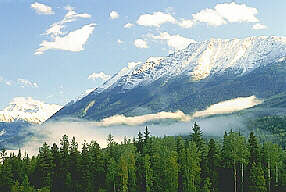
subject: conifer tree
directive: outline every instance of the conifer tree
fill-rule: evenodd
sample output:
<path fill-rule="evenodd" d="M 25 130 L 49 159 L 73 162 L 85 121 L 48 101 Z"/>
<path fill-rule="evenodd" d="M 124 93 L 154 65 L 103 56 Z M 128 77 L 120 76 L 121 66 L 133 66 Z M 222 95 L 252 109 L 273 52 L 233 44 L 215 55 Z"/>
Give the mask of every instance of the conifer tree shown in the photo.
<path fill-rule="evenodd" d="M 56 144 L 54 143 L 51 149 L 52 157 L 52 173 L 51 178 L 52 183 L 51 187 L 51 191 L 56 192 L 61 192 L 65 190 L 64 186 L 65 176 L 63 175 L 62 168 L 62 162 L 59 150 Z"/>
<path fill-rule="evenodd" d="M 265 181 L 264 177 L 264 173 L 260 165 L 256 165 L 256 164 L 257 163 L 253 162 L 250 170 L 249 179 L 248 192 L 266 192 L 267 190 Z"/>
<path fill-rule="evenodd" d="M 218 176 L 219 160 L 220 162 L 219 156 L 219 152 L 215 142 L 214 139 L 210 139 L 209 144 L 208 159 L 208 175 L 210 180 L 211 192 L 216 192 L 218 189 Z"/>
<path fill-rule="evenodd" d="M 86 143 L 84 143 L 82 149 L 81 160 L 80 167 L 81 173 L 79 179 L 78 179 L 81 185 L 81 187 L 76 188 L 76 191 L 89 192 L 93 191 L 92 190 L 91 182 L 90 165 L 90 157 L 88 152 L 88 148 Z"/>
<path fill-rule="evenodd" d="M 152 177 L 153 179 L 153 172 L 151 166 L 150 157 L 147 153 L 144 158 L 144 191 L 147 192 L 151 192 L 151 191 L 153 184 Z"/>
<path fill-rule="evenodd" d="M 74 191 L 79 191 L 80 187 L 80 183 L 81 172 L 80 174 L 81 166 L 81 158 L 80 153 L 78 149 L 78 144 L 75 140 L 75 137 L 73 137 L 69 147 L 69 172 L 71 173 L 71 177 L 72 187 Z"/>
<path fill-rule="evenodd" d="M 51 179 L 52 161 L 52 155 L 50 149 L 50 147 L 46 144 L 48 143 L 44 143 L 42 147 L 39 150 L 38 160 L 37 162 L 36 169 L 37 175 L 39 180 L 38 187 L 50 187 L 51 185 Z"/>

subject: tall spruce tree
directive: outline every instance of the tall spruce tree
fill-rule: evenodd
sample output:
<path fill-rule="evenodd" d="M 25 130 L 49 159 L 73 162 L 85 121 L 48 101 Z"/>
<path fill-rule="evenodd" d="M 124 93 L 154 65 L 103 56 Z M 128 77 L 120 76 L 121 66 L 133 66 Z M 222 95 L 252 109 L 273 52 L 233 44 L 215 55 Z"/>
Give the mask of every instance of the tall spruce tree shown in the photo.
<path fill-rule="evenodd" d="M 215 139 L 210 139 L 209 144 L 209 149 L 207 158 L 208 160 L 208 176 L 210 179 L 210 184 L 211 192 L 215 192 L 218 191 L 218 171 L 220 160 L 219 155 L 219 151 L 214 140 Z"/>

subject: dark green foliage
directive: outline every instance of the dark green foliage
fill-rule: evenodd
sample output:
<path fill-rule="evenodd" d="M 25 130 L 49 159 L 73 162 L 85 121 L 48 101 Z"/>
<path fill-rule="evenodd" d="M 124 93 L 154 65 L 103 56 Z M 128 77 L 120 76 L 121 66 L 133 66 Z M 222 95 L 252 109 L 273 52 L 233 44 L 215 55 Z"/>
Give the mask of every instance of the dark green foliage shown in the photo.
<path fill-rule="evenodd" d="M 263 171 L 261 167 L 254 162 L 251 167 L 249 177 L 248 192 L 266 192 L 266 185 Z"/>
<path fill-rule="evenodd" d="M 161 138 L 151 137 L 147 127 L 144 134 L 139 133 L 138 138 L 132 143 L 126 139 L 120 144 L 116 143 L 110 134 L 107 139 L 108 147 L 102 150 L 95 141 L 83 144 L 80 150 L 74 137 L 70 142 L 67 136 L 62 137 L 59 148 L 55 143 L 50 148 L 46 143 L 40 148 L 38 156 L 30 158 L 26 155 L 22 156 L 21 152 L 16 156 L 12 153 L 8 158 L 4 149 L 1 153 L 0 176 L 0 192 L 33 192 L 37 191 L 44 192 L 168 192 L 238 192 L 242 191 L 249 192 L 266 192 L 286 191 L 286 153 L 277 144 L 269 143 L 260 144 L 257 138 L 251 133 L 248 140 L 237 132 L 224 133 L 223 141 L 211 139 L 209 141 L 203 139 L 199 125 L 195 124 L 191 138 L 171 137 L 165 137 Z"/>

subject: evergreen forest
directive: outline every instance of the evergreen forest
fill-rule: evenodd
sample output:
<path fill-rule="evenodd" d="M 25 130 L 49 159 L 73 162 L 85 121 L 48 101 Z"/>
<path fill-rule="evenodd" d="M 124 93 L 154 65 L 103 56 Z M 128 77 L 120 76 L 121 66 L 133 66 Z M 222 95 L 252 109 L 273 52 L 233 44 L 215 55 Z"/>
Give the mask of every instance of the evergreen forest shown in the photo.
<path fill-rule="evenodd" d="M 4 148 L 0 153 L 0 192 L 108 192 L 279 192 L 286 192 L 286 153 L 280 144 L 260 140 L 252 131 L 246 137 L 237 132 L 225 132 L 223 137 L 210 138 L 204 137 L 199 125 L 195 123 L 190 129 L 191 134 L 183 137 L 175 136 L 156 137 L 152 136 L 147 127 L 143 133 L 139 132 L 134 140 L 126 139 L 120 144 L 115 142 L 112 135 L 108 135 L 107 139 L 108 145 L 105 149 L 100 147 L 96 140 L 79 146 L 75 137 L 70 139 L 64 134 L 58 146 L 55 142 L 51 147 L 46 142 L 40 147 L 38 155 L 30 157 L 19 150 L 19 154 L 8 154 Z M 255 125 L 258 125 L 270 119 L 263 119 Z"/>

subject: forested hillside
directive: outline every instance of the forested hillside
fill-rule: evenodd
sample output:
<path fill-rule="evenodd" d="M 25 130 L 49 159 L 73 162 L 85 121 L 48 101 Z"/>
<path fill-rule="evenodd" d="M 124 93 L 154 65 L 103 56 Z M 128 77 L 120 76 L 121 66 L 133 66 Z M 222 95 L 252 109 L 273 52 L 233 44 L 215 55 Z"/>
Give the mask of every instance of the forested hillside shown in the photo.
<path fill-rule="evenodd" d="M 39 191 L 44 192 L 69 192 L 73 191 L 84 192 L 169 192 L 238 192 L 242 191 L 249 192 L 263 192 L 286 191 L 286 152 L 276 144 L 264 142 L 260 143 L 252 131 L 248 137 L 243 136 L 239 133 L 230 131 L 219 139 L 204 139 L 198 124 L 194 124 L 192 134 L 186 137 L 168 137 L 160 138 L 152 137 L 147 128 L 144 133 L 139 132 L 137 138 L 132 141 L 127 139 L 121 144 L 116 143 L 110 134 L 107 139 L 108 143 L 107 148 L 101 149 L 95 141 L 78 146 L 75 137 L 70 140 L 66 135 L 61 138 L 60 145 L 48 146 L 45 142 L 39 150 L 39 154 L 35 157 L 21 154 L 8 156 L 3 148 L 1 154 L 2 164 L 0 164 L 0 192 L 27 192 Z"/>

